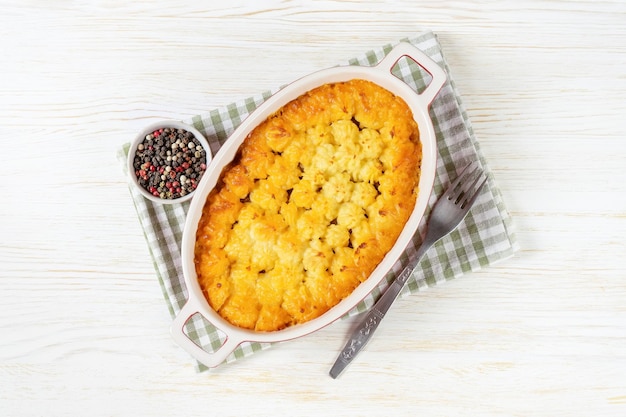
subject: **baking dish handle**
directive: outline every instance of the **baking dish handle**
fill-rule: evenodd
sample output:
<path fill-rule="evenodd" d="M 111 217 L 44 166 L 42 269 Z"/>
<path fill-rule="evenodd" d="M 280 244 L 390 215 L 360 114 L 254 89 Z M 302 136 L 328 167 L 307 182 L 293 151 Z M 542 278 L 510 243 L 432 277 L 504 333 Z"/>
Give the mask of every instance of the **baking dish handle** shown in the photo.
<path fill-rule="evenodd" d="M 385 71 L 391 71 L 398 61 L 403 57 L 409 58 L 431 75 L 432 79 L 424 91 L 420 95 L 428 105 L 430 105 L 445 83 L 447 79 L 446 72 L 433 60 L 419 49 L 407 42 L 401 42 L 390 51 L 376 66 Z"/>
<path fill-rule="evenodd" d="M 170 329 L 171 334 L 176 343 L 184 349 L 198 361 L 210 368 L 216 367 L 224 361 L 244 340 L 233 337 L 229 335 L 224 343 L 212 353 L 207 351 L 193 341 L 184 331 L 184 327 L 186 323 L 194 314 L 199 313 L 199 309 L 190 298 L 175 318 Z"/>

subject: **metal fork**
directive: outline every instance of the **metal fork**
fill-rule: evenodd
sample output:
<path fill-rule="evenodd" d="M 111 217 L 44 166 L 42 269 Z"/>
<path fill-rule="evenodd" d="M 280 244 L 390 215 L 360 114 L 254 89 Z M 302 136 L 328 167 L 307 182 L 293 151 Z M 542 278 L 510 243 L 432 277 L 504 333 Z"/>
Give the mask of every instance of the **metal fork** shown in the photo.
<path fill-rule="evenodd" d="M 370 339 L 385 315 L 405 285 L 408 279 L 423 256 L 431 246 L 454 230 L 465 217 L 475 201 L 487 179 L 482 170 L 473 162 L 466 166 L 455 180 L 438 200 L 431 213 L 423 243 L 402 271 L 392 283 L 368 313 L 356 329 L 340 354 L 329 373 L 332 378 L 337 378 L 340 374 L 357 355 Z"/>

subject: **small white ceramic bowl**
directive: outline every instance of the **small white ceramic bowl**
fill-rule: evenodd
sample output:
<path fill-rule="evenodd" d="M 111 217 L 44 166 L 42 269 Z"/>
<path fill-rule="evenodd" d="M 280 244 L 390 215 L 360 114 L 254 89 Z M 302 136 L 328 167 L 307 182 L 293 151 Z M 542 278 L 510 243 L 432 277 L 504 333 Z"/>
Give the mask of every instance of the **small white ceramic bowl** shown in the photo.
<path fill-rule="evenodd" d="M 141 185 L 135 171 L 134 162 L 138 146 L 146 141 L 146 137 L 156 131 L 167 128 L 178 129 L 182 129 L 192 134 L 203 149 L 206 160 L 203 175 L 206 171 L 206 166 L 208 166 L 212 158 L 212 156 L 209 145 L 205 137 L 196 129 L 192 126 L 178 121 L 170 120 L 165 120 L 150 124 L 140 131 L 131 144 L 129 151 L 127 160 L 128 172 L 132 182 L 143 196 L 153 202 L 165 204 L 180 203 L 191 199 L 195 192 L 194 190 L 176 198 L 163 198 L 154 195 Z M 200 178 L 196 179 L 199 183 Z"/>

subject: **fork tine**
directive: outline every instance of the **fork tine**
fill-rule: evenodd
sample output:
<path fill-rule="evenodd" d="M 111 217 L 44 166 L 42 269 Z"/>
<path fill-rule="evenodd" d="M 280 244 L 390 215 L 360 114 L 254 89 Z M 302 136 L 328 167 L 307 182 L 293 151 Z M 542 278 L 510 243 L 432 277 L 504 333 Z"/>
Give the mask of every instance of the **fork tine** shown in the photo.
<path fill-rule="evenodd" d="M 457 176 L 455 180 L 448 188 L 444 195 L 449 200 L 456 200 L 460 197 L 463 192 L 463 184 L 460 183 L 465 180 L 466 177 L 471 178 L 477 170 L 477 167 L 470 171 L 469 174 L 465 175 L 472 166 L 475 165 L 475 162 L 471 162 L 465 166 Z"/>
<path fill-rule="evenodd" d="M 474 189 L 475 186 L 475 190 L 471 196 L 469 196 L 465 192 L 466 199 L 462 202 L 460 208 L 464 209 L 467 207 L 471 207 L 478 196 L 481 190 L 486 183 L 487 179 L 482 170 L 477 178 L 476 178 L 471 187 L 469 187 L 468 191 Z M 482 177 L 482 180 L 478 186 L 476 187 L 476 185 Z"/>
<path fill-rule="evenodd" d="M 464 181 L 461 182 L 459 191 L 456 195 L 456 199 L 453 199 L 455 204 L 458 204 L 466 199 L 468 194 L 474 187 L 481 177 L 482 175 L 482 171 L 478 166 L 469 173 L 470 174 L 465 175 Z"/>

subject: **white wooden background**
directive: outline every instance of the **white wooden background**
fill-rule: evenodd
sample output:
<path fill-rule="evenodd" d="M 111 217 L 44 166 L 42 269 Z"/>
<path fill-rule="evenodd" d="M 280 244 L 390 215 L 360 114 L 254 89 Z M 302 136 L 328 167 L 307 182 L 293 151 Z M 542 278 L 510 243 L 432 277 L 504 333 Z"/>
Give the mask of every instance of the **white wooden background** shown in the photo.
<path fill-rule="evenodd" d="M 425 1 L 418 0 L 356 1 L 123 1 L 119 0 L 1 1 L 0 6 L 0 298 L 0 415 L 5 416 L 533 416 L 626 416 L 626 5 L 623 0 Z M 352 321 L 341 321 L 313 335 L 281 345 L 210 373 L 195 374 L 190 357 L 173 343 L 168 333 L 169 317 L 116 155 L 117 149 L 150 121 L 166 118 L 182 119 L 291 81 L 310 72 L 339 64 L 365 51 L 429 28 L 438 34 L 480 142 L 515 221 L 521 250 L 512 260 L 397 302 L 374 340 L 339 380 L 326 375 L 344 341 Z"/>

